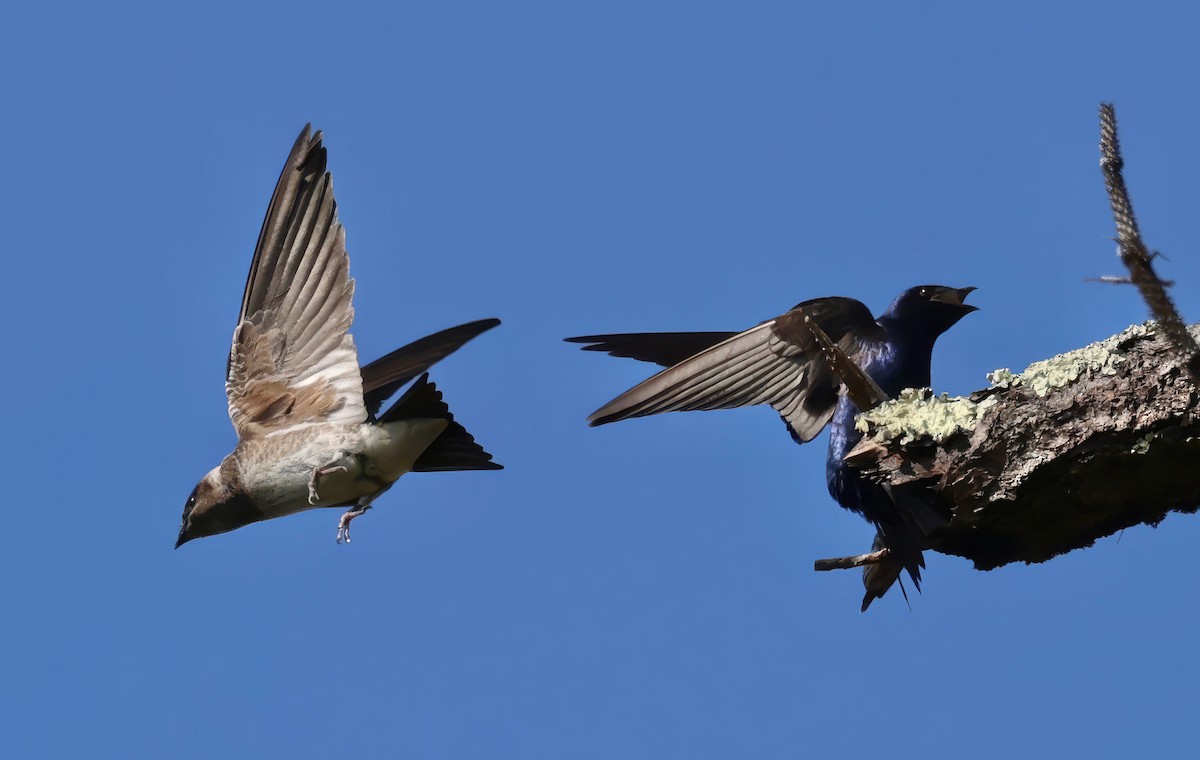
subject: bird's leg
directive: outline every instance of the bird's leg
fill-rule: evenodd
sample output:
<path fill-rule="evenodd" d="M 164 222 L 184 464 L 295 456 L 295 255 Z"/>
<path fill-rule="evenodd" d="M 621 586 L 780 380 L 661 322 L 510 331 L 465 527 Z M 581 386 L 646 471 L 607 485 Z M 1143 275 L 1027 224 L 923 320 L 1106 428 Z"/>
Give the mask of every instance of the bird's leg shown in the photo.
<path fill-rule="evenodd" d="M 337 536 L 337 543 L 340 544 L 344 543 L 349 544 L 351 540 L 349 532 L 350 522 L 363 514 L 371 508 L 371 499 L 367 497 L 362 497 L 356 502 L 355 506 L 343 514 L 339 521 Z"/>
<path fill-rule="evenodd" d="M 347 466 L 339 463 L 343 460 L 340 458 L 324 466 L 314 467 L 308 483 L 308 501 L 310 505 L 316 506 L 319 501 L 318 491 L 317 490 L 320 479 L 329 475 L 340 472 L 348 472 Z"/>

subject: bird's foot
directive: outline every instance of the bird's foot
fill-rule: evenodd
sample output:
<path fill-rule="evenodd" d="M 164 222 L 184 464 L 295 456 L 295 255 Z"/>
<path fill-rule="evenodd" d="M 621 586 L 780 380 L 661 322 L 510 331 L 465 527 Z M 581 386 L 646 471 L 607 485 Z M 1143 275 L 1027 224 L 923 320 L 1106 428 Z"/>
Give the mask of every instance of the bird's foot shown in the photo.
<path fill-rule="evenodd" d="M 339 544 L 351 542 L 349 530 L 351 521 L 363 514 L 371 508 L 370 503 L 357 505 L 346 512 L 340 517 L 337 534 L 337 543 Z"/>
<path fill-rule="evenodd" d="M 332 464 L 327 466 L 314 468 L 310 477 L 308 484 L 308 501 L 310 505 L 315 506 L 319 503 L 318 487 L 320 479 L 326 476 L 339 472 L 348 472 L 348 468 L 344 465 Z"/>

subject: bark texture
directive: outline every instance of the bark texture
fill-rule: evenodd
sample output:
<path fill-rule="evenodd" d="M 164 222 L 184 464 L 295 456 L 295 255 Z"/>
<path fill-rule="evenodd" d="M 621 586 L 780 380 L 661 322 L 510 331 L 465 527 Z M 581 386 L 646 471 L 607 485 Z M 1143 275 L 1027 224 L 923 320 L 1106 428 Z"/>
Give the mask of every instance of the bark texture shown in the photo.
<path fill-rule="evenodd" d="M 1173 349 L 1173 342 L 1151 322 L 1093 346 L 1033 366 L 1021 376 L 996 377 L 1003 386 L 975 392 L 969 400 L 906 398 L 885 404 L 860 418 L 870 432 L 849 458 L 871 478 L 921 499 L 933 493 L 949 522 L 931 537 L 930 549 L 967 558 L 983 571 L 1015 561 L 1041 562 L 1138 523 L 1158 524 L 1170 511 L 1195 512 L 1200 506 L 1200 398 L 1187 366 L 1190 358 Z M 966 406 L 955 409 L 959 422 L 945 410 L 955 404 Z"/>
<path fill-rule="evenodd" d="M 1156 525 L 1171 511 L 1194 513 L 1200 506 L 1200 416 L 1196 383 L 1200 375 L 1200 351 L 1195 328 L 1187 329 L 1153 265 L 1156 256 L 1142 240 L 1124 177 L 1114 108 L 1109 104 L 1100 105 L 1100 166 L 1113 212 L 1120 257 L 1130 275 L 1100 280 L 1135 285 L 1156 322 L 1130 329 L 1106 341 L 1032 366 L 1018 377 L 1006 372 L 993 373 L 994 387 L 958 400 L 909 396 L 874 407 L 859 417 L 869 434 L 847 458 L 871 478 L 890 487 L 895 498 L 934 499 L 948 524 L 930 536 L 929 549 L 965 557 L 985 571 L 1015 561 L 1041 562 L 1138 523 Z"/>

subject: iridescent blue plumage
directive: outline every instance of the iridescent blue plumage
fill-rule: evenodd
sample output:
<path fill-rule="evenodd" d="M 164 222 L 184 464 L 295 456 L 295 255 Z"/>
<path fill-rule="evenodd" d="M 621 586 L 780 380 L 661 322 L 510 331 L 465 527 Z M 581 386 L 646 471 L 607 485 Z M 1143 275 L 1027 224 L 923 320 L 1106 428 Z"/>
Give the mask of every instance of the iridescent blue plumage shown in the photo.
<path fill-rule="evenodd" d="M 657 363 L 668 368 L 610 401 L 588 418 L 592 426 L 671 411 L 715 410 L 768 403 L 780 414 L 797 444 L 812 440 L 832 419 L 832 428 L 826 470 L 828 490 L 840 505 L 860 514 L 878 528 L 874 548 L 890 550 L 883 561 L 865 568 L 863 609 L 885 592 L 906 569 L 919 585 L 926 536 L 942 519 L 929 504 L 910 501 L 898 505 L 886 489 L 865 479 L 843 459 L 862 437 L 853 424 L 858 411 L 843 390 L 823 348 L 831 340 L 891 398 L 904 389 L 929 386 L 932 348 L 938 336 L 975 308 L 962 302 L 973 288 L 956 289 L 943 286 L 920 286 L 904 291 L 878 319 L 860 302 L 839 296 L 805 301 L 786 313 L 742 332 L 609 334 L 568 338 L 588 349 Z M 815 324 L 825 338 L 812 331 Z"/>
<path fill-rule="evenodd" d="M 875 545 L 888 548 L 891 554 L 884 562 L 864 568 L 864 581 L 867 591 L 862 607 L 864 611 L 875 598 L 880 598 L 898 577 L 901 569 L 907 570 L 919 590 L 925 534 L 937 517 L 929 505 L 908 503 L 899 506 L 883 487 L 864 478 L 858 470 L 846 463 L 845 457 L 860 441 L 863 434 L 856 429 L 855 418 L 859 411 L 845 394 L 839 398 L 832 421 L 825 477 L 829 493 L 840 505 L 859 514 L 876 525 L 879 535 Z M 894 398 L 904 389 L 930 387 L 932 349 L 937 337 L 975 308 L 962 303 L 962 299 L 974 288 L 952 289 L 923 286 L 903 292 L 876 321 L 883 333 L 866 342 L 854 358 L 859 367 L 878 384 L 887 396 Z"/>

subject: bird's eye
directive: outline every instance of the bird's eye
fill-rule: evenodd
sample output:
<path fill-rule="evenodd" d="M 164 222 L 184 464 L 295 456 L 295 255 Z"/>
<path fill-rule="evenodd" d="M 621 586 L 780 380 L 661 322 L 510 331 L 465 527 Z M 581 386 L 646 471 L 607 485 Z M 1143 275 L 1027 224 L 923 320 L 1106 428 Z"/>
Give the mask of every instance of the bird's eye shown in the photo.
<path fill-rule="evenodd" d="M 919 291 L 919 295 L 924 298 L 929 298 L 930 293 L 928 288 L 921 288 Z"/>

